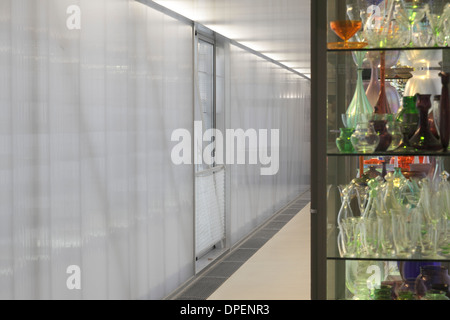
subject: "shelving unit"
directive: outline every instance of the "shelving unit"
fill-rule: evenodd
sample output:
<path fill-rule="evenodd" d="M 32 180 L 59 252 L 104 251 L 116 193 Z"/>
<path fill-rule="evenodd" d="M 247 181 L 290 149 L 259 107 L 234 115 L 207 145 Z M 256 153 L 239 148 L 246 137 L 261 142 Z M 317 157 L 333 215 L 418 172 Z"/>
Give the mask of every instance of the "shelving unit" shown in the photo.
<path fill-rule="evenodd" d="M 336 186 L 346 184 L 355 178 L 355 174 L 359 169 L 361 157 L 372 158 L 390 156 L 415 156 L 444 157 L 450 161 L 450 152 L 438 152 L 426 151 L 401 153 L 394 151 L 368 153 L 340 153 L 336 147 L 337 131 L 342 127 L 341 116 L 345 111 L 354 93 L 356 80 L 356 67 L 351 52 L 384 51 L 437 50 L 444 52 L 443 56 L 449 58 L 450 47 L 365 48 L 356 50 L 346 49 L 327 49 L 327 42 L 336 41 L 336 37 L 329 27 L 330 17 L 345 16 L 346 0 L 319 0 L 312 2 L 312 125 L 312 147 L 311 151 L 312 171 L 312 202 L 311 206 L 312 222 L 312 298 L 321 300 L 330 299 L 348 299 L 349 270 L 369 273 L 367 267 L 384 265 L 385 269 L 395 270 L 395 266 L 407 262 L 440 262 L 446 265 L 450 264 L 450 254 L 443 258 L 433 259 L 416 254 L 406 258 L 391 256 L 375 256 L 341 257 L 337 247 L 337 216 L 341 202 Z M 394 272 L 391 279 L 399 276 Z M 450 64 L 446 59 L 443 66 Z"/>

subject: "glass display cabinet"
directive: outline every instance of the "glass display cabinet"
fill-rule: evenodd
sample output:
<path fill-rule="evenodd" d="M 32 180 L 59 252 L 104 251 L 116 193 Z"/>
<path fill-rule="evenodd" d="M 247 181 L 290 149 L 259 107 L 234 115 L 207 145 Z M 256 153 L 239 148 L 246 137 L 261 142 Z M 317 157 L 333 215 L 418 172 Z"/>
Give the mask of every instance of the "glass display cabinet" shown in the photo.
<path fill-rule="evenodd" d="M 311 151 L 312 171 L 312 199 L 311 210 L 312 232 L 312 299 L 363 300 L 405 300 L 432 299 L 447 300 L 450 296 L 450 277 L 448 273 L 450 258 L 450 155 L 449 147 L 450 129 L 450 104 L 448 87 L 450 67 L 450 4 L 447 0 L 312 0 L 312 147 Z"/>

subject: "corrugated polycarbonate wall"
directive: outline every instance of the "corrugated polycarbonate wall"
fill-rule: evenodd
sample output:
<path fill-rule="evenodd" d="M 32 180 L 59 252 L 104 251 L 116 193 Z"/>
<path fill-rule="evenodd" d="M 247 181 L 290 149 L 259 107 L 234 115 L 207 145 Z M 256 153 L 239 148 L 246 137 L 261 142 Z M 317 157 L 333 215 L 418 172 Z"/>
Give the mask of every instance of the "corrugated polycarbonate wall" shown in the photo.
<path fill-rule="evenodd" d="M 247 160 L 245 164 L 235 164 L 229 167 L 230 173 L 231 194 L 230 207 L 231 244 L 235 244 L 260 225 L 280 209 L 303 192 L 309 189 L 310 183 L 310 162 L 309 158 L 310 142 L 310 81 L 275 64 L 238 47 L 231 44 L 230 49 L 230 102 L 227 106 L 229 114 L 227 127 L 231 129 L 254 130 L 268 130 L 268 137 L 258 136 L 259 139 L 267 139 L 269 150 L 266 154 L 270 155 L 271 147 L 271 131 L 279 130 L 279 140 L 272 140 L 279 143 L 279 167 L 277 172 L 274 156 L 270 165 L 265 165 L 259 160 L 257 165 L 250 165 L 249 154 L 252 150 L 247 149 Z M 272 167 L 274 174 L 262 175 L 261 168 Z M 261 151 L 260 145 L 257 152 Z"/>
<path fill-rule="evenodd" d="M 177 128 L 193 128 L 193 105 L 192 26 L 169 17 L 132 0 L 0 0 L 0 299 L 113 299 L 162 298 L 191 277 L 194 269 L 193 182 L 193 166 L 174 166 L 171 161 L 171 133 Z M 81 272 L 81 290 L 77 290 L 76 268 L 72 274 L 69 266 L 78 266 Z"/>

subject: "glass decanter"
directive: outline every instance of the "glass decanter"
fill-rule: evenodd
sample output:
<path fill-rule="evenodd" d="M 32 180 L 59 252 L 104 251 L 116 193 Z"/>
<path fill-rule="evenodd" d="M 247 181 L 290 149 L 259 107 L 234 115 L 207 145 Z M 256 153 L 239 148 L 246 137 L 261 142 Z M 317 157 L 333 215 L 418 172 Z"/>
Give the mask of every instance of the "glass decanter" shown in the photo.
<path fill-rule="evenodd" d="M 357 124 L 354 132 L 351 137 L 351 142 L 355 150 L 360 153 L 373 153 L 377 148 L 380 142 L 380 138 L 374 128 L 373 124 L 365 117 L 357 117 L 361 120 Z"/>
<path fill-rule="evenodd" d="M 354 183 L 353 185 L 352 183 L 345 186 L 339 186 L 341 198 L 341 206 L 338 215 L 337 220 L 338 226 L 345 220 L 349 218 L 353 218 L 354 216 L 351 206 L 351 196 L 352 198 L 354 191 L 355 193 L 354 187 Z"/>
<path fill-rule="evenodd" d="M 433 163 L 434 161 L 434 168 L 433 172 L 432 181 L 431 180 L 434 189 L 440 189 L 443 176 L 446 172 L 445 170 L 444 159 L 443 157 L 435 157 Z"/>
<path fill-rule="evenodd" d="M 425 95 L 417 94 L 417 107 L 419 111 L 419 127 L 416 132 L 411 138 L 409 142 L 412 147 L 417 150 L 437 151 L 442 149 L 441 142 L 431 133 L 429 125 L 428 116 L 429 111 L 431 107 L 431 103 L 430 99 L 431 95 Z"/>
<path fill-rule="evenodd" d="M 355 181 L 352 183 L 354 183 L 357 199 L 358 201 L 359 215 L 362 216 L 364 215 L 364 211 L 369 197 L 369 188 L 368 186 L 359 184 Z"/>
<path fill-rule="evenodd" d="M 351 208 L 351 198 L 355 189 L 353 184 L 343 186 L 339 186 L 339 188 L 341 199 L 341 207 L 338 214 L 337 219 L 337 226 L 339 231 L 337 240 L 338 248 L 341 257 L 355 254 L 354 253 L 354 249 L 350 245 L 355 226 L 354 219 L 353 221 L 354 215 Z"/>

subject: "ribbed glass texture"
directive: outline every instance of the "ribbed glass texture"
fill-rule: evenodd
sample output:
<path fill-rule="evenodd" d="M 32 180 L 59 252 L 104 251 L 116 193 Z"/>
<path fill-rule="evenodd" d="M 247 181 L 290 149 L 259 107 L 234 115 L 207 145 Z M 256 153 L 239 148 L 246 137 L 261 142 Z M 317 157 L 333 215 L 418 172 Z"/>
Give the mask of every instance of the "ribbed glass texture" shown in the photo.
<path fill-rule="evenodd" d="M 258 132 L 262 129 L 268 130 L 267 141 L 268 150 L 264 150 L 270 155 L 272 141 L 271 136 L 271 130 L 279 130 L 279 171 L 273 175 L 261 175 L 261 168 L 270 167 L 260 162 L 256 165 L 250 165 L 248 154 L 246 164 L 235 164 L 230 166 L 231 202 L 231 244 L 237 243 L 249 232 L 253 230 L 291 200 L 310 187 L 310 82 L 299 76 L 266 60 L 236 46 L 230 45 L 230 71 L 231 77 L 230 88 L 229 121 L 228 128 L 248 130 L 253 129 Z M 275 157 L 271 157 L 273 165 Z"/>
<path fill-rule="evenodd" d="M 193 128 L 193 105 L 192 26 L 171 18 L 132 0 L 1 0 L 0 8 L 0 299 L 159 299 L 167 295 L 192 276 L 194 268 L 193 244 L 193 165 L 175 166 L 171 160 L 171 134 L 177 128 Z M 69 290 L 67 268 L 72 265 L 79 266 L 81 271 L 81 290 Z"/>

